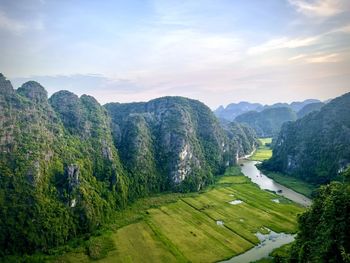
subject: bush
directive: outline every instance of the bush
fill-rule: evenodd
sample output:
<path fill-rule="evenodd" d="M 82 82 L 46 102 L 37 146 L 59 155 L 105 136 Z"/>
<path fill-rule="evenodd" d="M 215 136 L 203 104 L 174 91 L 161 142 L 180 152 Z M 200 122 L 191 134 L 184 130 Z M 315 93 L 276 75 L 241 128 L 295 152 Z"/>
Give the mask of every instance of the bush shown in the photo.
<path fill-rule="evenodd" d="M 109 251 L 110 251 L 115 249 L 115 245 L 112 238 L 109 236 L 103 235 L 105 236 L 93 237 L 87 242 L 87 253 L 91 259 L 96 260 L 98 260 L 106 257 Z"/>

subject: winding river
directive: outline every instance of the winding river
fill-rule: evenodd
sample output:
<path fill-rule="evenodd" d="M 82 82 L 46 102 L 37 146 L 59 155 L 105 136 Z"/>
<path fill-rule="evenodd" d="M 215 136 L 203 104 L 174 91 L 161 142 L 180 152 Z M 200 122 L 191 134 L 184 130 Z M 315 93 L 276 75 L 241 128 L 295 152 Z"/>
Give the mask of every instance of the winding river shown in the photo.
<path fill-rule="evenodd" d="M 256 166 L 259 162 L 246 160 L 240 160 L 241 169 L 243 174 L 251 179 L 253 183 L 257 184 L 261 189 L 266 190 L 274 191 L 279 195 L 283 196 L 303 206 L 310 206 L 312 202 L 311 200 L 303 195 L 292 190 L 276 182 L 270 178 L 261 173 Z"/>
<path fill-rule="evenodd" d="M 259 162 L 247 160 L 242 160 L 239 162 L 243 174 L 248 177 L 263 190 L 268 190 L 276 192 L 277 194 L 285 197 L 303 206 L 310 206 L 312 202 L 310 199 L 282 185 L 277 183 L 260 172 L 256 166 Z M 231 263 L 246 263 L 268 257 L 271 252 L 275 249 L 281 246 L 289 243 L 294 241 L 294 235 L 290 234 L 282 233 L 278 233 L 271 231 L 265 235 L 258 232 L 256 235 L 259 238 L 260 242 L 258 245 L 249 250 L 244 253 L 222 262 Z"/>

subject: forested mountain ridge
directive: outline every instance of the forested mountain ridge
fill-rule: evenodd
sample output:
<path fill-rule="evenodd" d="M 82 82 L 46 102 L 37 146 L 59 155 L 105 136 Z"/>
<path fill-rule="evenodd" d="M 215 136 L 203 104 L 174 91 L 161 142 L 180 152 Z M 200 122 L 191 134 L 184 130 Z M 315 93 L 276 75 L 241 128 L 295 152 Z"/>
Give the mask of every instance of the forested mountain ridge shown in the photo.
<path fill-rule="evenodd" d="M 346 93 L 323 106 L 319 111 L 312 112 L 297 121 L 284 124 L 275 143 L 272 158 L 262 165 L 267 169 L 279 171 L 298 177 L 307 181 L 320 184 L 329 182 L 337 177 L 339 173 L 345 169 L 350 163 L 350 93 Z"/>
<path fill-rule="evenodd" d="M 37 82 L 27 82 L 15 91 L 9 82 L 1 75 L 0 80 L 0 105 L 1 109 L 0 136 L 0 245 L 1 254 L 24 252 L 31 252 L 38 249 L 45 251 L 50 247 L 64 243 L 69 239 L 79 234 L 92 231 L 105 222 L 112 210 L 124 205 L 127 201 L 126 182 L 116 149 L 113 145 L 111 135 L 107 136 L 101 132 L 93 134 L 85 132 L 71 132 L 64 127 L 65 120 L 55 111 L 54 107 L 49 103 L 45 89 Z M 82 106 L 78 115 L 76 108 L 72 108 L 67 118 L 79 115 L 84 122 L 77 123 L 84 124 L 84 128 L 91 127 L 99 121 L 106 123 L 106 115 L 100 114 L 106 111 L 93 101 L 83 102 L 87 98 L 83 97 L 71 104 L 75 106 L 78 101 L 87 107 Z M 100 110 L 94 117 L 89 114 L 90 103 Z M 60 94 L 51 96 L 58 98 Z"/>
<path fill-rule="evenodd" d="M 320 103 L 320 101 L 316 99 L 306 99 L 308 100 L 292 102 L 291 104 L 285 103 L 277 103 L 270 105 L 263 105 L 259 103 L 252 103 L 243 101 L 238 103 L 232 103 L 227 105 L 226 107 L 220 106 L 214 111 L 215 115 L 219 118 L 231 121 L 235 120 L 236 117 L 247 112 L 252 111 L 260 112 L 266 109 L 286 107 L 292 109 L 296 113 L 300 111 L 304 107 L 309 104 Z"/>
<path fill-rule="evenodd" d="M 291 109 L 287 107 L 271 107 L 273 108 L 268 108 L 260 112 L 254 111 L 247 112 L 236 117 L 235 120 L 237 122 L 246 124 L 253 128 L 259 137 L 273 137 L 277 135 L 283 123 L 290 121 L 295 121 L 297 118 L 295 112 Z"/>
<path fill-rule="evenodd" d="M 246 154 L 257 143 L 255 133 L 245 135 L 245 130 L 227 135 L 209 108 L 200 102 L 180 97 L 168 97 L 154 100 L 147 103 L 125 104 L 110 104 L 103 107 L 93 97 L 85 95 L 79 97 L 68 91 L 60 91 L 54 94 L 48 99 L 46 90 L 37 82 L 29 81 L 16 90 L 1 73 L 0 78 L 0 255 L 48 250 L 52 247 L 66 243 L 69 239 L 95 230 L 108 221 L 113 210 L 124 207 L 130 201 L 153 192 L 167 190 L 186 191 L 199 189 L 213 180 L 213 176 L 222 171 L 224 167 L 235 162 L 237 157 Z"/>
<path fill-rule="evenodd" d="M 223 106 L 218 107 L 214 112 L 217 117 L 223 119 L 230 121 L 232 121 L 239 115 L 249 111 L 261 111 L 264 107 L 262 104 L 258 103 L 254 103 L 244 102 L 245 101 L 237 103 L 232 103 L 228 105 L 224 108 Z"/>
<path fill-rule="evenodd" d="M 326 103 L 318 102 L 314 102 L 316 103 L 311 103 L 306 105 L 297 112 L 297 117 L 300 118 L 301 118 L 314 111 L 319 111 L 325 104 Z"/>
<path fill-rule="evenodd" d="M 159 189 L 166 189 L 178 187 L 180 182 L 186 190 L 197 190 L 211 182 L 215 174 L 223 172 L 228 165 L 234 163 L 235 159 L 246 154 L 252 149 L 240 145 L 247 144 L 251 147 L 257 144 L 255 134 L 244 138 L 238 142 L 234 141 L 244 132 L 237 133 L 233 136 L 228 137 L 218 121 L 209 108 L 199 101 L 178 97 L 164 97 L 144 103 L 133 103 L 127 104 L 109 103 L 106 107 L 112 119 L 113 134 L 117 147 L 120 151 L 121 157 L 129 172 L 136 181 L 150 182 L 145 184 L 150 188 L 152 187 L 152 180 L 160 182 Z M 169 174 L 165 178 L 161 174 Z M 148 177 L 153 174 L 153 178 Z"/>

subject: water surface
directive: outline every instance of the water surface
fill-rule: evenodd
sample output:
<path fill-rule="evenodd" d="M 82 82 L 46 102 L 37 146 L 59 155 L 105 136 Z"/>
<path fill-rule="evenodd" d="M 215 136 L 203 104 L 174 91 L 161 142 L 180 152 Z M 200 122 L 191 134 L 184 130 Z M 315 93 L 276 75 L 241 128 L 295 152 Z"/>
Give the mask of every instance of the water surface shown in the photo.
<path fill-rule="evenodd" d="M 284 245 L 290 243 L 294 240 L 295 235 L 291 234 L 281 233 L 277 233 L 273 231 L 269 230 L 269 233 L 265 235 L 258 232 L 256 235 L 259 239 L 260 243 L 251 249 L 243 253 L 228 260 L 221 262 L 230 263 L 246 263 L 268 257 L 271 252 L 275 249 Z M 277 194 L 285 197 L 301 205 L 306 206 L 310 206 L 312 201 L 308 198 L 282 185 L 275 182 L 275 181 L 261 173 L 255 165 L 259 162 L 246 160 L 240 160 L 241 169 L 243 174 L 248 177 L 263 190 L 268 190 L 276 192 Z M 270 201 L 274 202 L 279 203 L 279 199 L 273 199 Z"/>
<path fill-rule="evenodd" d="M 226 261 L 222 261 L 222 263 L 246 263 L 268 257 L 271 252 L 275 249 L 291 242 L 294 241 L 294 235 L 290 234 L 281 233 L 277 233 L 270 230 L 270 233 L 265 235 L 258 232 L 256 235 L 260 241 L 259 245 L 256 246 L 244 253 L 240 255 L 234 257 Z"/>
<path fill-rule="evenodd" d="M 276 182 L 270 178 L 265 176 L 255 165 L 259 162 L 253 161 L 244 160 L 240 161 L 242 173 L 248 177 L 262 189 L 276 192 L 277 194 L 285 197 L 295 202 L 304 206 L 310 206 L 312 202 L 311 200 L 303 195 L 292 190 Z"/>

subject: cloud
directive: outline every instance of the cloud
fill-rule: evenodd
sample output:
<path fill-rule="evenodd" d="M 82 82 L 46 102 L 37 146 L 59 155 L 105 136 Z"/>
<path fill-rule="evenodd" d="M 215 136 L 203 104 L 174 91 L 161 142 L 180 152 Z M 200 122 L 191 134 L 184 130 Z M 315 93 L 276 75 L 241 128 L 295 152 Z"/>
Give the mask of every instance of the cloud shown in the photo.
<path fill-rule="evenodd" d="M 299 60 L 306 57 L 306 55 L 304 54 L 299 54 L 301 55 L 294 56 L 288 59 L 288 61 L 292 61 Z"/>
<path fill-rule="evenodd" d="M 32 80 L 36 81 L 40 83 L 47 89 L 49 94 L 51 94 L 59 90 L 69 90 L 79 95 L 82 95 L 82 91 L 90 94 L 94 95 L 96 91 L 104 90 L 106 93 L 111 92 L 116 92 L 120 94 L 132 94 L 141 90 L 141 87 L 133 81 L 126 79 L 115 79 L 99 74 L 75 74 L 71 75 L 53 75 L 24 77 L 20 78 L 16 78 L 10 79 L 15 87 L 21 86 L 24 82 Z"/>
<path fill-rule="evenodd" d="M 307 16 L 330 17 L 341 13 L 345 11 L 349 11 L 350 6 L 349 4 L 349 0 L 315 0 L 311 2 L 310 1 L 300 0 L 289 0 L 289 3 L 295 7 L 298 12 L 303 14 Z"/>
<path fill-rule="evenodd" d="M 3 12 L 0 9 L 0 30 L 4 30 L 14 34 L 17 35 L 21 34 L 26 28 L 26 26 L 22 23 L 9 17 Z"/>
<path fill-rule="evenodd" d="M 289 58 L 288 61 L 300 61 L 306 63 L 312 64 L 317 63 L 317 64 L 326 63 L 335 63 L 341 61 L 342 61 L 342 59 L 339 53 L 335 53 L 327 54 L 323 53 L 318 53 L 316 54 L 310 55 L 302 54 Z"/>
<path fill-rule="evenodd" d="M 268 41 L 260 45 L 252 47 L 248 49 L 248 54 L 253 55 L 254 55 L 267 52 L 274 50 L 281 49 L 290 49 L 309 46 L 313 45 L 319 40 L 320 36 L 311 36 L 313 37 L 299 38 L 290 38 L 286 37 L 276 38 Z"/>
<path fill-rule="evenodd" d="M 330 33 L 350 33 L 350 24 L 343 26 L 335 29 L 329 32 Z"/>
<path fill-rule="evenodd" d="M 332 63 L 339 62 L 341 59 L 339 54 L 335 53 L 332 53 L 334 54 L 330 54 L 321 56 L 314 56 L 307 58 L 306 57 L 306 62 L 309 63 Z"/>

